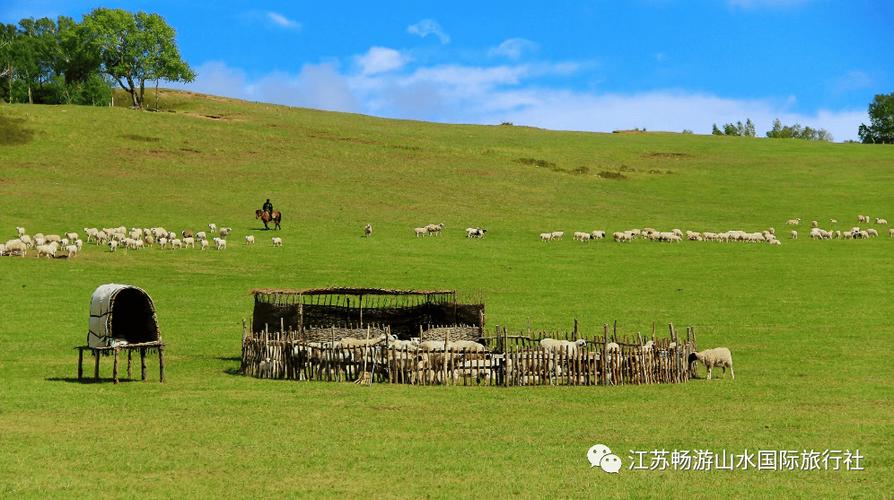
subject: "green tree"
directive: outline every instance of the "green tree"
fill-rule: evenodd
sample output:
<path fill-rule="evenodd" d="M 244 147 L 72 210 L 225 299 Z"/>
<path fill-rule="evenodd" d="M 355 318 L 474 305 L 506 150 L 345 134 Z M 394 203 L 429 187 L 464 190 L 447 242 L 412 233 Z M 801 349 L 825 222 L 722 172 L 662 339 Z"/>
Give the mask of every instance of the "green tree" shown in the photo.
<path fill-rule="evenodd" d="M 712 135 L 723 135 L 723 133 L 718 127 L 715 122 L 713 125 L 712 123 Z"/>
<path fill-rule="evenodd" d="M 119 86 L 130 94 L 134 108 L 143 109 L 145 86 L 146 81 L 160 80 L 189 82 L 195 79 L 194 71 L 181 59 L 175 40 L 175 32 L 160 15 L 142 12 L 132 13 L 119 9 L 97 8 L 84 18 L 84 24 L 98 50 L 102 70 L 117 82 Z"/>
<path fill-rule="evenodd" d="M 12 102 L 12 87 L 14 75 L 15 61 L 15 54 L 14 50 L 18 33 L 14 24 L 4 24 L 0 23 L 0 85 L 0 96 L 8 102 Z"/>
<path fill-rule="evenodd" d="M 821 141 L 831 142 L 833 139 L 832 135 L 825 129 L 814 129 L 808 126 L 804 127 L 797 123 L 790 126 L 783 125 L 778 118 L 774 120 L 772 129 L 765 134 L 769 138 L 791 139 L 790 138 L 806 140 Z"/>
<path fill-rule="evenodd" d="M 863 143 L 894 144 L 894 93 L 885 95 L 883 94 L 876 95 L 868 108 L 868 114 L 870 118 L 870 125 L 861 124 L 858 130 L 859 137 Z"/>

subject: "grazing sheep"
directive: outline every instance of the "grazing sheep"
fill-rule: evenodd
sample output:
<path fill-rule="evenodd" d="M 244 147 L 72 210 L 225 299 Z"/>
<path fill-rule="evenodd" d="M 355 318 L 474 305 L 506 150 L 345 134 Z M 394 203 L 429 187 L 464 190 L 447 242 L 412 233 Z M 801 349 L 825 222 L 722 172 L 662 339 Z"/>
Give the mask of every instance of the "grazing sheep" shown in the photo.
<path fill-rule="evenodd" d="M 183 230 L 181 231 L 181 235 L 184 239 L 186 238 L 195 237 L 194 231 L 186 229 L 188 230 Z"/>
<path fill-rule="evenodd" d="M 552 234 L 553 233 L 540 233 L 539 237 L 542 242 L 550 241 L 553 239 Z"/>
<path fill-rule="evenodd" d="M 889 224 L 888 223 L 888 221 L 886 219 L 882 218 L 876 218 L 876 224 L 885 225 Z"/>
<path fill-rule="evenodd" d="M 878 235 L 878 233 L 876 229 L 870 228 L 865 231 L 868 235 L 870 237 L 877 237 Z"/>
<path fill-rule="evenodd" d="M 428 235 L 439 236 L 444 227 L 443 222 L 438 224 L 429 224 L 424 227 L 427 231 Z"/>
<path fill-rule="evenodd" d="M 54 234 L 50 234 L 52 235 L 46 235 L 44 240 L 48 243 L 57 242 L 57 243 L 61 242 L 61 236 Z"/>
<path fill-rule="evenodd" d="M 19 238 L 24 244 L 30 248 L 34 246 L 35 242 L 33 241 L 29 235 L 26 234 L 19 237 Z"/>
<path fill-rule="evenodd" d="M 39 258 L 43 255 L 47 256 L 47 258 L 55 258 L 58 249 L 58 245 L 56 242 L 52 242 L 45 245 L 40 245 L 36 247 L 37 253 L 37 257 Z"/>
<path fill-rule="evenodd" d="M 573 235 L 573 239 L 579 241 L 590 241 L 592 237 L 591 233 L 585 232 L 575 232 Z"/>
<path fill-rule="evenodd" d="M 564 231 L 555 231 L 551 233 L 552 235 L 552 239 L 556 240 L 560 240 L 564 238 Z"/>
<path fill-rule="evenodd" d="M 275 247 L 282 247 L 283 243 L 283 241 L 281 237 L 272 237 L 272 245 Z"/>
<path fill-rule="evenodd" d="M 541 348 L 547 351 L 574 355 L 577 351 L 578 347 L 582 347 L 586 345 L 586 339 L 580 339 L 576 341 L 571 341 L 548 338 L 545 338 L 540 341 Z"/>
<path fill-rule="evenodd" d="M 786 221 L 786 224 L 789 225 L 799 225 L 801 220 L 800 218 L 796 218 L 794 219 L 790 219 Z"/>
<path fill-rule="evenodd" d="M 69 245 L 63 248 L 67 251 L 67 255 L 68 258 L 72 258 L 78 254 L 79 248 L 77 245 Z"/>
<path fill-rule="evenodd" d="M 869 217 L 864 215 L 858 215 L 858 222 L 869 222 Z"/>
<path fill-rule="evenodd" d="M 7 255 L 19 254 L 23 257 L 26 257 L 28 246 L 20 239 L 8 240 L 5 245 Z"/>
<path fill-rule="evenodd" d="M 2 256 L 6 254 L 6 248 L 5 244 L 0 244 L 0 256 Z"/>
<path fill-rule="evenodd" d="M 204 239 L 200 240 L 200 246 L 201 250 L 205 250 L 209 247 L 209 243 L 207 239 Z"/>
<path fill-rule="evenodd" d="M 232 228 L 230 227 L 223 227 L 219 229 L 219 233 L 220 237 L 226 237 L 232 232 Z"/>
<path fill-rule="evenodd" d="M 812 221 L 811 222 L 811 227 L 816 228 L 818 227 L 818 221 L 814 220 Z"/>
<path fill-rule="evenodd" d="M 219 251 L 226 248 L 227 244 L 227 240 L 220 238 L 216 237 L 212 239 L 214 241 L 216 245 L 216 249 Z"/>
<path fill-rule="evenodd" d="M 253 235 L 246 235 L 244 238 L 244 243 L 248 245 L 254 245 L 255 241 L 255 236 Z"/>
<path fill-rule="evenodd" d="M 350 349 L 355 348 L 370 347 L 383 342 L 387 339 L 385 334 L 382 334 L 377 337 L 368 339 L 359 339 L 352 337 L 347 337 L 341 340 L 340 343 L 341 347 Z"/>
<path fill-rule="evenodd" d="M 604 239 L 607 233 L 603 230 L 596 230 L 591 232 L 591 238 L 594 239 Z"/>
<path fill-rule="evenodd" d="M 195 239 L 192 237 L 184 237 L 183 240 L 183 247 L 186 248 L 195 248 Z"/>
<path fill-rule="evenodd" d="M 726 368 L 729 368 L 733 381 L 735 377 L 733 369 L 733 364 L 730 350 L 725 347 L 719 347 L 691 353 L 688 360 L 694 377 L 694 362 L 701 361 L 707 370 L 707 380 L 712 380 L 712 367 L 721 367 L 725 376 Z"/>
<path fill-rule="evenodd" d="M 79 236 L 77 232 L 66 232 L 64 236 L 65 236 L 65 238 L 71 241 L 73 241 L 79 239 Z"/>
<path fill-rule="evenodd" d="M 371 236 L 372 232 L 372 225 L 368 223 L 364 227 L 364 237 L 368 238 L 369 237 Z"/>
<path fill-rule="evenodd" d="M 199 232 L 195 234 L 195 238 L 198 240 L 207 240 L 207 234 L 204 232 Z"/>
<path fill-rule="evenodd" d="M 208 224 L 209 232 L 213 233 L 217 232 L 217 225 L 213 223 L 210 223 Z"/>
<path fill-rule="evenodd" d="M 118 241 L 113 239 L 114 240 L 109 241 L 108 244 L 110 248 L 110 252 L 115 252 L 118 246 Z"/>
<path fill-rule="evenodd" d="M 837 224 L 838 222 L 838 220 L 833 218 L 831 220 L 830 218 L 830 223 L 833 224 Z"/>
<path fill-rule="evenodd" d="M 183 246 L 183 242 L 179 239 L 175 238 L 170 241 L 170 245 L 172 249 L 177 248 L 182 248 Z"/>
<path fill-rule="evenodd" d="M 418 227 L 414 228 L 415 237 L 425 236 L 427 235 L 429 231 L 426 227 Z"/>
<path fill-rule="evenodd" d="M 24 227 L 16 227 L 17 235 L 20 237 L 26 234 L 26 231 Z"/>
<path fill-rule="evenodd" d="M 482 228 L 470 228 L 466 228 L 467 238 L 479 238 L 479 239 L 484 237 L 487 230 Z"/>
<path fill-rule="evenodd" d="M 893 238 L 894 238 L 894 228 L 890 228 L 892 229 L 889 229 L 889 236 Z"/>
<path fill-rule="evenodd" d="M 463 350 L 473 352 L 486 352 L 487 348 L 482 344 L 474 341 L 462 340 L 456 340 L 458 341 L 448 342 L 448 349 L 454 351 L 461 351 Z"/>
<path fill-rule="evenodd" d="M 773 239 L 769 241 L 769 244 L 774 245 L 781 245 L 781 243 L 780 241 L 776 239 Z"/>

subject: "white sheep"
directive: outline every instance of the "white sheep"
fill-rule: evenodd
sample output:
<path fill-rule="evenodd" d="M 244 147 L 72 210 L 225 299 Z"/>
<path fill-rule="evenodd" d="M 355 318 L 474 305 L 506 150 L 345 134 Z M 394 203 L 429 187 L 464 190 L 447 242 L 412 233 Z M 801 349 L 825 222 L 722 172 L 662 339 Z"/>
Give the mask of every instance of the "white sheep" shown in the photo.
<path fill-rule="evenodd" d="M 217 232 L 217 225 L 213 223 L 209 223 L 208 226 L 210 232 L 213 233 Z"/>
<path fill-rule="evenodd" d="M 372 232 L 372 225 L 368 223 L 364 227 L 364 237 L 368 238 L 369 237 L 371 236 Z"/>
<path fill-rule="evenodd" d="M 889 236 L 893 238 L 894 238 L 894 228 L 890 228 L 892 229 L 889 229 Z"/>
<path fill-rule="evenodd" d="M 184 248 L 195 248 L 195 239 L 192 237 L 184 237 L 182 241 L 183 241 L 183 244 Z"/>
<path fill-rule="evenodd" d="M 429 236 L 430 235 L 435 236 L 439 236 L 444 227 L 443 222 L 438 224 L 429 224 L 425 226 Z"/>
<path fill-rule="evenodd" d="M 283 245 L 283 241 L 281 237 L 272 237 L 272 245 L 275 247 L 282 247 Z"/>
<path fill-rule="evenodd" d="M 198 240 L 207 240 L 207 234 L 204 232 L 199 232 L 195 234 L 195 238 Z"/>
<path fill-rule="evenodd" d="M 556 240 L 560 240 L 564 238 L 564 231 L 554 231 L 550 234 L 552 234 L 552 239 Z"/>
<path fill-rule="evenodd" d="M 549 241 L 550 241 L 554 238 L 552 238 L 552 233 L 540 233 L 539 237 L 542 242 Z"/>
<path fill-rule="evenodd" d="M 67 254 L 67 258 L 72 258 L 78 254 L 79 248 L 77 245 L 69 245 L 65 247 Z"/>
<path fill-rule="evenodd" d="M 586 345 L 586 339 L 580 339 L 576 341 L 571 341 L 548 338 L 545 338 L 540 341 L 541 348 L 547 351 L 573 355 L 577 352 L 578 347 L 582 347 Z"/>
<path fill-rule="evenodd" d="M 607 233 L 603 230 L 596 230 L 591 232 L 591 238 L 594 239 L 604 239 Z"/>
<path fill-rule="evenodd" d="M 793 218 L 795 219 L 790 219 L 786 221 L 786 224 L 789 225 L 799 225 L 801 220 L 800 218 Z"/>
<path fill-rule="evenodd" d="M 231 227 L 223 227 L 219 229 L 219 234 L 221 237 L 225 237 L 229 235 L 231 233 L 232 229 Z"/>
<path fill-rule="evenodd" d="M 726 368 L 729 368 L 733 381 L 735 377 L 733 369 L 733 364 L 730 350 L 725 347 L 716 347 L 718 348 L 707 349 L 700 352 L 691 353 L 688 360 L 694 376 L 694 362 L 701 361 L 707 370 L 707 380 L 712 380 L 712 367 L 721 367 L 725 376 Z"/>
<path fill-rule="evenodd" d="M 487 231 L 486 229 L 474 227 L 474 228 L 471 227 L 466 229 L 467 238 L 479 238 L 479 239 L 484 237 Z"/>
<path fill-rule="evenodd" d="M 220 238 L 216 237 L 212 239 L 214 241 L 216 245 L 216 249 L 219 251 L 226 248 L 227 244 L 227 240 Z"/>
<path fill-rule="evenodd" d="M 25 257 L 27 253 L 28 246 L 20 239 L 8 240 L 5 245 L 7 255 L 19 254 L 23 257 Z"/>
<path fill-rule="evenodd" d="M 870 237 L 877 237 L 878 235 L 878 233 L 876 229 L 870 228 L 865 231 L 868 235 Z"/>
<path fill-rule="evenodd" d="M 79 234 L 76 232 L 66 232 L 64 237 L 71 241 L 73 241 L 79 239 Z"/>
<path fill-rule="evenodd" d="M 414 228 L 414 233 L 416 237 L 425 236 L 427 235 L 429 231 L 426 227 L 418 227 Z"/>
<path fill-rule="evenodd" d="M 253 235 L 246 235 L 244 238 L 244 243 L 248 245 L 253 245 L 255 242 L 255 236 Z"/>
<path fill-rule="evenodd" d="M 200 239 L 200 244 L 201 250 L 205 250 L 209 247 L 209 243 L 207 239 L 202 239 L 201 241 Z"/>
<path fill-rule="evenodd" d="M 177 248 L 183 248 L 183 242 L 179 239 L 175 238 L 170 240 L 170 245 L 172 249 Z"/>
<path fill-rule="evenodd" d="M 17 235 L 20 237 L 26 234 L 26 231 L 24 227 L 16 227 Z"/>
<path fill-rule="evenodd" d="M 24 244 L 30 248 L 34 246 L 35 242 L 33 241 L 29 235 L 26 234 L 19 237 L 19 238 Z"/>
<path fill-rule="evenodd" d="M 577 241 L 590 241 L 592 237 L 591 233 L 585 232 L 574 232 L 573 235 L 573 239 Z"/>
<path fill-rule="evenodd" d="M 55 258 L 58 249 L 58 245 L 55 241 L 44 245 L 40 245 L 36 247 L 37 253 L 38 258 L 45 254 L 49 258 Z"/>
<path fill-rule="evenodd" d="M 0 244 L 0 256 L 2 256 L 6 254 L 6 248 L 5 244 Z"/>
<path fill-rule="evenodd" d="M 833 218 L 831 218 L 830 221 L 831 224 L 837 224 L 838 222 L 838 220 Z"/>
<path fill-rule="evenodd" d="M 888 223 L 888 221 L 886 219 L 882 218 L 876 218 L 876 224 L 883 225 L 887 225 Z"/>
<path fill-rule="evenodd" d="M 114 240 L 109 241 L 108 246 L 109 244 L 110 250 L 110 252 L 115 252 L 118 246 L 118 241 L 113 239 Z"/>

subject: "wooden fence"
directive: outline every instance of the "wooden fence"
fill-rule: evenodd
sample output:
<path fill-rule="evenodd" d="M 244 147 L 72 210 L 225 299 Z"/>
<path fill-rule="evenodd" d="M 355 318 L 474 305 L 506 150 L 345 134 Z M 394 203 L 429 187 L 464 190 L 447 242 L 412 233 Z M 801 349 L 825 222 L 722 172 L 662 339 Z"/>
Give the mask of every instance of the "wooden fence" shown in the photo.
<path fill-rule="evenodd" d="M 552 350 L 540 347 L 539 340 L 547 337 L 556 338 L 556 334 L 510 335 L 506 329 L 497 327 L 493 336 L 483 338 L 489 348 L 484 351 L 448 348 L 449 338 L 444 338 L 444 347 L 426 350 L 394 343 L 388 339 L 367 347 L 345 347 L 337 341 L 308 341 L 296 331 L 243 333 L 241 370 L 243 374 L 260 378 L 299 380 L 410 384 L 419 385 L 479 385 L 502 386 L 563 385 L 607 385 L 677 383 L 689 380 L 688 357 L 695 349 L 695 333 L 688 327 L 685 339 L 679 339 L 673 326 L 669 325 L 670 336 L 666 339 L 653 337 L 646 343 L 641 335 L 629 336 L 609 335 L 606 326 L 603 335 L 587 338 L 585 343 Z M 354 338 L 375 338 L 371 328 L 355 331 Z"/>

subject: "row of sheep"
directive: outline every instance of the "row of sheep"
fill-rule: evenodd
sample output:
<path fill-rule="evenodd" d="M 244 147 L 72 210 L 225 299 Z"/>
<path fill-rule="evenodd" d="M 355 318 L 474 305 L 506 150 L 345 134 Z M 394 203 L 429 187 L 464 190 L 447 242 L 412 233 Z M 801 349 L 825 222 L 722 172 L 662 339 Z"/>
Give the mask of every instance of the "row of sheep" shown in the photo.
<path fill-rule="evenodd" d="M 739 230 L 733 230 L 722 232 L 700 232 L 688 230 L 684 232 L 678 228 L 670 231 L 660 231 L 653 228 L 636 229 L 612 233 L 613 241 L 621 243 L 626 243 L 638 239 L 660 242 L 680 243 L 684 240 L 693 241 L 726 242 L 766 243 L 773 245 L 780 245 L 781 243 L 776 236 L 774 227 L 763 231 L 752 232 Z"/>
<path fill-rule="evenodd" d="M 227 237 L 232 232 L 232 228 L 224 227 L 219 229 L 213 224 L 209 224 L 217 235 L 208 240 L 208 233 L 203 231 L 195 233 L 191 230 L 182 230 L 179 235 L 162 227 L 128 229 L 123 226 L 111 228 L 98 228 L 92 227 L 82 229 L 85 237 L 82 241 L 79 231 L 71 231 L 60 234 L 49 234 L 37 233 L 30 236 L 24 227 L 16 227 L 18 238 L 7 241 L 0 245 L 0 255 L 26 256 L 29 250 L 34 249 L 39 257 L 74 257 L 81 251 L 85 243 L 93 243 L 98 246 L 107 246 L 110 252 L 115 252 L 119 248 L 137 250 L 156 245 L 162 249 L 196 248 L 207 249 L 212 245 L 219 251 L 227 247 Z M 255 235 L 245 235 L 244 245 L 255 245 Z M 282 247 L 282 237 L 272 237 L 271 241 L 273 246 Z"/>
<path fill-rule="evenodd" d="M 522 379 L 516 381 L 524 385 L 541 382 L 539 377 L 545 374 L 553 382 L 564 376 L 562 360 L 580 360 L 591 363 L 599 361 L 599 351 L 588 352 L 585 360 L 577 352 L 587 344 L 587 340 L 572 341 L 548 338 L 540 340 L 540 350 L 515 358 L 518 366 L 511 366 L 512 358 L 498 353 L 492 353 L 485 345 L 478 342 L 464 340 L 448 342 L 437 340 L 422 341 L 417 338 L 404 341 L 392 335 L 383 334 L 370 339 L 347 338 L 332 342 L 311 342 L 294 345 L 291 353 L 312 368 L 322 370 L 325 362 L 337 362 L 345 365 L 349 377 L 357 377 L 362 362 L 371 370 L 376 366 L 383 370 L 386 366 L 408 375 L 410 383 L 433 384 L 451 382 L 455 384 L 461 379 L 488 383 L 496 370 L 507 370 Z M 710 380 L 712 367 L 732 368 L 731 354 L 727 348 L 717 348 L 692 354 L 689 359 L 690 369 L 694 373 L 696 360 L 702 362 L 708 370 Z M 652 362 L 676 347 L 675 342 L 660 350 L 654 342 L 650 341 L 637 348 L 633 355 L 637 362 Z M 607 362 L 621 367 L 626 363 L 619 344 L 611 342 L 606 345 Z"/>
<path fill-rule="evenodd" d="M 844 231 L 838 230 L 826 230 L 816 227 L 811 228 L 809 235 L 811 239 L 818 240 L 845 239 L 867 239 L 879 236 L 878 230 L 871 228 L 861 229 L 858 225 Z M 792 239 L 798 239 L 798 231 L 792 230 L 791 235 Z M 894 227 L 889 230 L 889 236 L 894 238 Z"/>
<path fill-rule="evenodd" d="M 870 224 L 873 218 L 867 215 L 858 215 L 856 220 L 860 223 Z M 786 221 L 786 225 L 800 225 L 802 219 L 798 218 L 793 218 Z M 884 218 L 874 217 L 875 224 L 882 225 L 887 225 L 888 221 Z M 819 222 L 816 220 L 812 220 L 810 224 L 813 228 L 819 227 Z M 830 224 L 838 224 L 839 220 L 832 218 L 828 220 Z"/>

